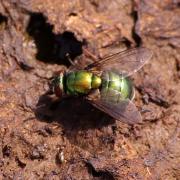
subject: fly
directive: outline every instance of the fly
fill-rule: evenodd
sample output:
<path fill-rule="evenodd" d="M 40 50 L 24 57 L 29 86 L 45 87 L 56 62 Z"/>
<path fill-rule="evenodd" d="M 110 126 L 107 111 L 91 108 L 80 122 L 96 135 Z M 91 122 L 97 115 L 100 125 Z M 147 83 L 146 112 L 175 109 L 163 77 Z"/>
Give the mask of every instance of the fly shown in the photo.
<path fill-rule="evenodd" d="M 90 103 L 97 108 L 101 110 L 117 120 L 130 124 L 140 123 L 142 119 L 140 113 L 132 101 L 134 99 L 135 93 L 132 83 L 129 78 L 132 74 L 136 72 L 143 67 L 146 62 L 151 59 L 153 53 L 148 49 L 143 47 L 126 50 L 109 56 L 102 59 L 97 60 L 90 64 L 83 67 L 74 68 L 65 72 L 61 72 L 56 75 L 53 79 L 51 85 L 52 90 L 57 96 L 62 98 L 68 96 L 82 96 Z"/>

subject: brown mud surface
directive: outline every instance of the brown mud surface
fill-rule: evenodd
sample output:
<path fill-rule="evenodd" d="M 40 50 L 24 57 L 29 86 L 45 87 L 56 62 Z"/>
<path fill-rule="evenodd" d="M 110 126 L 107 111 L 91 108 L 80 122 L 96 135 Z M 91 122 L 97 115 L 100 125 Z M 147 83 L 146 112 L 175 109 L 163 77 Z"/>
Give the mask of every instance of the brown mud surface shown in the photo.
<path fill-rule="evenodd" d="M 111 1 L 85 0 L 0 0 L 0 7 L 0 179 L 50 179 L 85 180 L 94 179 L 98 180 L 115 179 L 150 179 L 175 180 L 180 179 L 180 56 L 180 2 L 176 0 L 133 0 L 115 0 Z M 62 102 L 47 94 L 49 80 L 55 71 L 66 69 L 70 66 L 65 56 L 68 52 L 72 59 L 77 59 L 82 63 L 89 59 L 82 56 L 82 47 L 86 48 L 97 57 L 102 57 L 108 54 L 140 45 L 150 48 L 154 53 L 153 59 L 132 77 L 136 90 L 135 103 L 141 112 L 143 119 L 143 123 L 132 126 L 118 122 L 80 99 L 72 98 Z"/>

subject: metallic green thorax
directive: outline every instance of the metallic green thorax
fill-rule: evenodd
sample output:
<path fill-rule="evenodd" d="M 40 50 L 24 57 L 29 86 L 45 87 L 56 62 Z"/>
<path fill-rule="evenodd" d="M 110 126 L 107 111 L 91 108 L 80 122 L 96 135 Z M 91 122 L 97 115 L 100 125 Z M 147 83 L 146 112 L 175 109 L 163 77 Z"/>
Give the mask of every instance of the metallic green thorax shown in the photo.
<path fill-rule="evenodd" d="M 66 75 L 66 80 L 65 85 L 66 89 L 66 93 L 70 95 L 87 94 L 89 93 L 91 89 L 96 89 L 100 87 L 101 83 L 101 78 L 95 75 L 90 72 L 86 71 L 79 71 L 75 72 L 72 72 Z"/>
<path fill-rule="evenodd" d="M 72 72 L 65 74 L 61 74 L 58 76 L 53 80 L 53 89 L 55 93 L 57 96 L 61 96 L 62 94 L 73 95 L 83 95 L 87 94 L 93 89 L 100 89 L 100 90 L 103 96 L 110 89 L 112 89 L 120 93 L 122 99 L 126 99 L 127 98 L 132 99 L 134 95 L 133 88 L 132 84 L 131 83 L 128 78 L 125 78 L 118 74 L 113 72 L 103 72 L 102 76 L 100 77 L 97 76 L 90 72 L 86 71 L 75 71 L 77 72 Z"/>

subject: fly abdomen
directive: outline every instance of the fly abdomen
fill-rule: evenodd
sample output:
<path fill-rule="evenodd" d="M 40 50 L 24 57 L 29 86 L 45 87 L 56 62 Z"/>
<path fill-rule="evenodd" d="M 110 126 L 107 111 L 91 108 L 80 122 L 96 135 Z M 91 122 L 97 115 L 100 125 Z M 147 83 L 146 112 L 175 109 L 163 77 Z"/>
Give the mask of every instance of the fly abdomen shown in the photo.
<path fill-rule="evenodd" d="M 100 84 L 101 86 L 101 78 L 95 75 L 90 72 L 86 71 L 77 71 L 75 72 L 71 72 L 67 74 L 66 73 L 66 78 L 65 85 L 66 89 L 65 90 L 68 95 L 72 95 L 87 94 L 89 93 L 91 89 L 94 89 L 99 88 Z"/>
<path fill-rule="evenodd" d="M 102 77 L 101 76 L 102 80 L 101 94 L 102 98 L 105 97 L 109 89 L 113 90 L 114 94 L 113 94 L 108 98 L 112 98 L 111 100 L 115 101 L 119 101 L 123 99 L 132 99 L 134 96 L 134 92 L 133 87 L 131 81 L 127 78 L 125 78 L 121 75 L 117 73 L 106 71 L 108 72 L 103 72 Z"/>

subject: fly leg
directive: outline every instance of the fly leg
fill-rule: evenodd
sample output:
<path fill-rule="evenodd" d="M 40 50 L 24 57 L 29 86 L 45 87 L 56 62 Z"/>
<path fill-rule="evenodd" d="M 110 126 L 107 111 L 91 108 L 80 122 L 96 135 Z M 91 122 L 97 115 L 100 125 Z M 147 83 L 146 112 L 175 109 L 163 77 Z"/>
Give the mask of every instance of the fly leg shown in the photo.
<path fill-rule="evenodd" d="M 75 61 L 74 63 L 70 57 L 69 53 L 65 53 L 67 54 L 65 55 L 67 59 L 70 63 L 71 65 L 76 66 Z"/>
<path fill-rule="evenodd" d="M 90 57 L 93 61 L 97 61 L 99 58 L 93 54 L 87 49 L 83 47 L 83 53 L 86 57 Z"/>
<path fill-rule="evenodd" d="M 66 57 L 68 61 L 69 61 L 71 65 L 69 69 L 70 70 L 81 70 L 86 68 L 84 67 L 86 67 L 93 62 L 98 61 L 99 58 L 100 60 L 100 58 L 94 55 L 87 49 L 83 47 L 83 53 L 81 59 L 78 58 L 75 62 L 73 61 L 72 60 L 70 57 L 69 53 L 66 54 Z"/>
<path fill-rule="evenodd" d="M 77 62 L 72 61 L 72 58 L 71 60 L 69 53 L 67 53 L 66 56 L 67 60 L 70 62 L 71 66 L 70 65 L 69 70 L 79 70 L 83 68 L 78 64 L 80 63 Z"/>
<path fill-rule="evenodd" d="M 101 59 L 92 53 L 86 48 L 82 47 L 83 51 L 83 53 L 81 57 L 77 59 L 76 60 L 76 65 L 78 65 L 79 69 L 80 70 L 84 69 L 90 64 L 94 62 L 98 61 L 98 59 Z"/>

